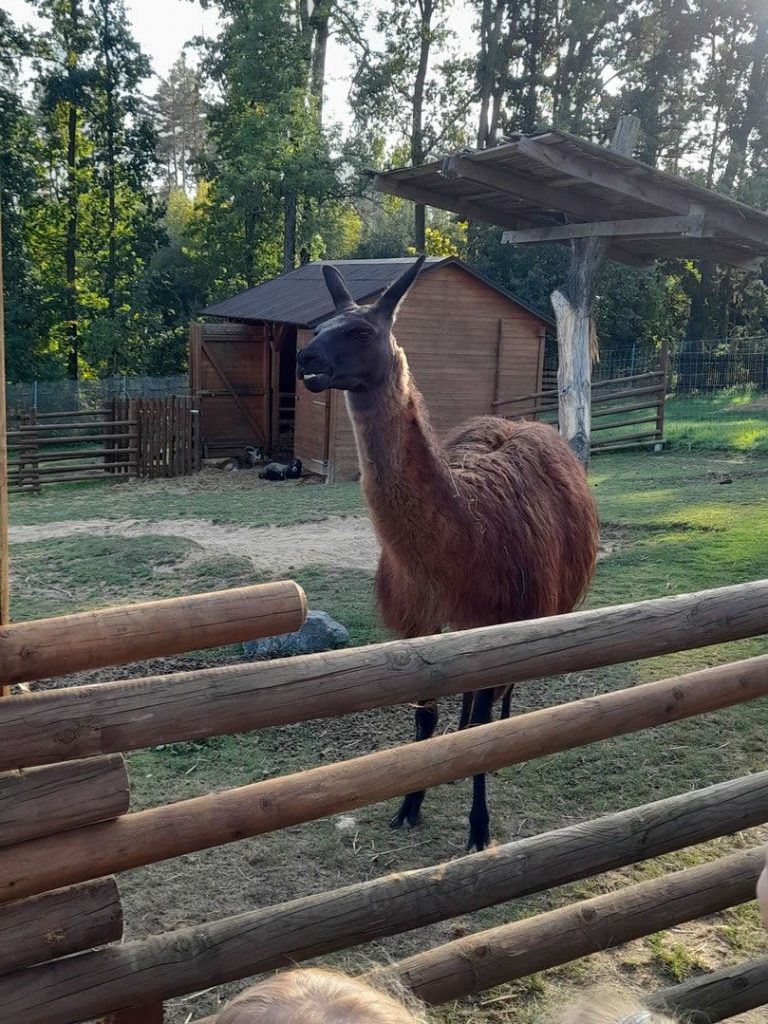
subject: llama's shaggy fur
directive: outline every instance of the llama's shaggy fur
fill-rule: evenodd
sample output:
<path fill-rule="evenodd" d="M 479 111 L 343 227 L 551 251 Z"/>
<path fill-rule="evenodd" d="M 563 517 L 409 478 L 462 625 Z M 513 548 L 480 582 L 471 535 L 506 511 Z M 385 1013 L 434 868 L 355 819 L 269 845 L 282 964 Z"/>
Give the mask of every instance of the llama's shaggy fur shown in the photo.
<path fill-rule="evenodd" d="M 391 334 L 396 308 L 418 272 L 419 263 L 395 282 L 374 307 L 356 307 L 336 270 L 325 275 L 338 314 L 318 331 L 318 337 L 299 355 L 298 374 L 314 392 L 332 387 L 344 389 L 357 443 L 364 492 L 382 548 L 376 583 L 378 605 L 385 624 L 404 638 L 433 634 L 445 627 L 464 629 L 570 612 L 584 595 L 595 569 L 598 544 L 598 516 L 583 468 L 565 441 L 548 425 L 532 422 L 512 422 L 489 416 L 470 420 L 440 441 L 432 427 L 421 396 L 409 372 L 406 356 Z M 484 776 L 475 776 L 469 847 L 483 848 L 489 839 Z M 494 690 L 465 696 L 460 727 L 490 721 Z M 426 701 L 416 710 L 417 740 L 431 737 L 438 719 L 435 701 Z M 417 823 L 423 792 L 407 796 L 392 825 Z M 502 716 L 509 714 L 509 693 L 502 704 Z"/>
<path fill-rule="evenodd" d="M 441 443 L 432 427 L 421 396 L 409 374 L 405 354 L 398 347 L 390 390 L 373 406 L 348 395 L 358 445 L 364 491 L 383 549 L 377 576 L 377 600 L 386 625 L 402 637 L 436 632 L 444 626 L 461 629 L 564 613 L 573 609 L 583 596 L 594 571 L 598 539 L 598 515 L 582 468 L 568 446 L 550 426 L 533 422 L 510 422 L 497 417 L 479 417 L 457 427 Z"/>

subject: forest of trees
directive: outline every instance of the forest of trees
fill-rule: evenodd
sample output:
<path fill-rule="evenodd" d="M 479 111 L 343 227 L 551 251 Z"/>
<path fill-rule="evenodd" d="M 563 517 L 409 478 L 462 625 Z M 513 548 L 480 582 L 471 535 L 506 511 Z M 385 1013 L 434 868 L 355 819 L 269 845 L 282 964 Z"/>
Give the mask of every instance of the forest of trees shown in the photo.
<path fill-rule="evenodd" d="M 399 256 L 419 250 L 462 256 L 491 278 L 546 312 L 550 291 L 562 276 L 569 252 L 562 246 L 502 247 L 499 230 L 371 193 L 365 169 L 422 162 L 457 148 L 494 146 L 509 132 L 559 127 L 601 143 L 609 139 L 620 113 L 635 113 L 641 121 L 640 159 L 768 210 L 768 5 L 762 0 L 383 0 L 363 5 L 347 0 L 205 0 L 219 15 L 219 36 L 191 42 L 150 98 L 146 88 L 153 70 L 132 35 L 123 0 L 32 0 L 45 29 L 16 24 L 0 9 L 0 199 L 2 203 L 8 375 L 10 381 L 129 373 L 170 374 L 184 369 L 187 324 L 205 305 L 310 259 Z M 760 273 L 729 270 L 704 262 L 668 261 L 646 275 L 610 263 L 600 288 L 597 313 L 601 349 L 609 352 L 635 343 L 649 350 L 667 336 L 674 345 L 768 335 L 768 260 Z M 341 128 L 324 116 L 329 40 L 333 36 L 352 54 L 351 123 Z M 452 17 L 459 7 L 472 10 L 473 38 L 458 37 Z"/>

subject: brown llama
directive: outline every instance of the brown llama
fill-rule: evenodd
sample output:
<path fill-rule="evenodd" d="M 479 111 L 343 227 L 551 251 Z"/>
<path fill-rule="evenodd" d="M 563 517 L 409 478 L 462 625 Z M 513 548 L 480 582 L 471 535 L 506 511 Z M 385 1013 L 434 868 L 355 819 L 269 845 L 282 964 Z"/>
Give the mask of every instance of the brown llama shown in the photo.
<path fill-rule="evenodd" d="M 297 374 L 309 391 L 344 390 L 358 448 L 363 489 L 382 548 L 376 580 L 377 603 L 384 623 L 403 638 L 437 634 L 442 628 L 465 629 L 570 612 L 582 598 L 594 573 L 598 542 L 598 515 L 583 468 L 567 444 L 551 426 L 535 422 L 510 422 L 492 415 L 471 419 L 440 441 L 433 430 L 421 396 L 410 374 L 405 354 L 391 334 L 397 308 L 421 269 L 421 256 L 371 306 L 357 306 L 336 268 L 322 267 L 337 313 L 317 328 L 312 342 L 298 355 Z M 474 776 L 468 848 L 482 850 L 490 841 L 484 774 Z M 459 728 L 491 722 L 495 689 L 464 695 Z M 433 699 L 416 705 L 416 740 L 431 738 L 437 723 L 437 704 Z M 406 795 L 391 827 L 417 825 L 424 791 Z M 510 687 L 502 699 L 501 717 L 509 717 Z"/>

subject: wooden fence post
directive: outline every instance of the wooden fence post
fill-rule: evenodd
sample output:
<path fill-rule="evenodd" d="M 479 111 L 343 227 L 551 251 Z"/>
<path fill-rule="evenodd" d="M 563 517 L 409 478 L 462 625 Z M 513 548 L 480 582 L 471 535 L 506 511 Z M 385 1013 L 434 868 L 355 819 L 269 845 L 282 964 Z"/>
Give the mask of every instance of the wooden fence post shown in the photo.
<path fill-rule="evenodd" d="M 7 420 L 5 364 L 4 301 L 2 229 L 2 210 L 0 206 L 0 628 L 10 621 L 9 596 L 8 520 L 8 461 L 6 428 Z M 4 680 L 0 676 L 0 697 L 10 696 L 10 687 L 4 685 Z"/>
<path fill-rule="evenodd" d="M 660 385 L 661 389 L 658 401 L 656 429 L 659 441 L 663 440 L 665 413 L 666 395 L 668 386 L 669 366 L 669 340 L 665 337 L 662 344 L 660 367 Z"/>

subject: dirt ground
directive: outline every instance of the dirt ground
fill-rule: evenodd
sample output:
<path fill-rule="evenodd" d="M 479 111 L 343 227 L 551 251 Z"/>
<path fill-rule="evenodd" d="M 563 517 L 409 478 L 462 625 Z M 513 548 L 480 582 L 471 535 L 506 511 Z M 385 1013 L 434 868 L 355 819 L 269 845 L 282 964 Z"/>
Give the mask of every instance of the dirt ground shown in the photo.
<path fill-rule="evenodd" d="M 309 565 L 374 571 L 379 556 L 380 546 L 368 517 L 331 517 L 323 521 L 322 530 L 308 530 L 306 525 L 255 527 L 219 524 L 203 519 L 178 519 L 166 522 L 148 522 L 134 519 L 116 520 L 103 519 L 69 520 L 32 526 L 11 526 L 9 533 L 10 543 L 29 542 L 80 535 L 134 537 L 154 535 L 178 537 L 194 541 L 202 550 L 227 555 L 235 553 L 250 560 L 256 570 L 269 575 Z M 623 539 L 614 533 L 603 531 L 599 557 L 605 557 L 621 549 Z"/>

